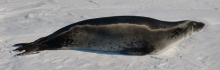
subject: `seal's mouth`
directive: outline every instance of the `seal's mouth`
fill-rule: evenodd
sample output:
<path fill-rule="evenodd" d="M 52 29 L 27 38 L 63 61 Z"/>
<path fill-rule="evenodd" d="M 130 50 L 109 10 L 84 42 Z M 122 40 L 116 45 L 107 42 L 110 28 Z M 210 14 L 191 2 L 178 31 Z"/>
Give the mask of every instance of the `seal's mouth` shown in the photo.
<path fill-rule="evenodd" d="M 205 29 L 203 27 L 202 29 L 197 32 L 201 32 Z"/>
<path fill-rule="evenodd" d="M 204 30 L 205 29 L 194 29 L 193 27 L 193 32 L 200 32 Z"/>

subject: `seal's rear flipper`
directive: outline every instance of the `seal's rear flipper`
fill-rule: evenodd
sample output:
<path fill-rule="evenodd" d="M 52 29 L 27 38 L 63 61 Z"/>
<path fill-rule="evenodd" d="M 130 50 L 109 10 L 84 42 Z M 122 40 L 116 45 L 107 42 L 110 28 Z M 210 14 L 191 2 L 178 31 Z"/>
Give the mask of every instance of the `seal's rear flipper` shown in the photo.
<path fill-rule="evenodd" d="M 46 40 L 47 37 L 44 37 L 40 38 L 37 40 L 33 42 L 29 43 L 19 43 L 12 46 L 22 46 L 18 48 L 17 48 L 14 50 L 12 51 L 20 51 L 25 50 L 29 47 L 34 46 L 41 43 Z"/>
<path fill-rule="evenodd" d="M 49 48 L 48 46 L 44 44 L 39 44 L 41 45 L 37 45 L 26 47 L 27 48 L 23 48 L 21 49 L 26 51 L 25 52 L 17 54 L 16 56 L 26 55 L 31 54 L 36 54 L 40 52 L 38 51 L 42 51 L 45 50 Z"/>
<path fill-rule="evenodd" d="M 25 52 L 17 54 L 15 55 L 17 56 L 21 56 L 31 54 L 36 54 L 40 52 L 38 51 L 36 52 Z"/>
<path fill-rule="evenodd" d="M 20 51 L 25 50 L 29 47 L 34 46 L 31 44 L 29 44 L 15 49 L 12 51 Z"/>
<path fill-rule="evenodd" d="M 17 44 L 12 45 L 14 46 L 26 46 L 30 44 L 31 43 L 19 43 Z"/>

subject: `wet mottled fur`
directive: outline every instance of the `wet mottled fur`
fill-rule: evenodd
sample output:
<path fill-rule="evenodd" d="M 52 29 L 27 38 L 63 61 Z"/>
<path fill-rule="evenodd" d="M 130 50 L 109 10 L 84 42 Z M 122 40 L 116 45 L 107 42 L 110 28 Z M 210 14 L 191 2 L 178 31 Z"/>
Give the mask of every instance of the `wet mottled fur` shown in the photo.
<path fill-rule="evenodd" d="M 205 24 L 201 22 L 191 21 L 187 20 L 185 21 L 171 22 L 167 22 L 154 19 L 146 17 L 130 16 L 117 16 L 113 17 L 108 17 L 92 19 L 87 20 L 79 22 L 72 24 L 60 29 L 49 36 L 43 37 L 33 42 L 29 43 L 25 43 L 15 44 L 15 46 L 19 45 L 23 46 L 16 49 L 14 50 L 17 51 L 27 50 L 23 53 L 17 55 L 21 55 L 37 53 L 40 51 L 48 49 L 61 49 L 78 48 L 82 48 L 98 50 L 109 51 L 117 51 L 124 54 L 134 54 L 138 55 L 151 54 L 158 54 L 158 53 L 163 51 L 172 45 L 172 44 L 177 43 L 193 34 L 197 32 L 202 30 L 204 28 Z"/>

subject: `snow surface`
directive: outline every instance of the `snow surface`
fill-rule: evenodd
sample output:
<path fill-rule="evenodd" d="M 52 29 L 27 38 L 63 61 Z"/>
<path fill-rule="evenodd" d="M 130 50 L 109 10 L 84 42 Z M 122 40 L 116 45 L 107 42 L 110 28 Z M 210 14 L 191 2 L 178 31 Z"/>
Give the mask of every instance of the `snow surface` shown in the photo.
<path fill-rule="evenodd" d="M 0 70 L 220 70 L 220 12 L 220 0 L 0 0 Z M 31 42 L 41 37 L 46 36 L 52 33 L 58 29 L 72 23 L 87 19 L 101 17 L 114 16 L 118 16 L 120 15 L 132 15 L 150 17 L 166 21 L 170 21 L 191 20 L 200 21 L 206 23 L 206 27 L 203 31 L 192 36 L 188 39 L 182 42 L 176 46 L 170 49 L 164 53 L 159 55 L 147 55 L 143 56 L 127 55 L 120 54 L 113 52 L 108 52 L 85 50 L 49 50 L 43 51 L 38 54 L 23 56 L 15 57 L 14 55 L 20 52 L 15 52 L 11 51 L 16 48 L 11 45 L 24 42 Z"/>

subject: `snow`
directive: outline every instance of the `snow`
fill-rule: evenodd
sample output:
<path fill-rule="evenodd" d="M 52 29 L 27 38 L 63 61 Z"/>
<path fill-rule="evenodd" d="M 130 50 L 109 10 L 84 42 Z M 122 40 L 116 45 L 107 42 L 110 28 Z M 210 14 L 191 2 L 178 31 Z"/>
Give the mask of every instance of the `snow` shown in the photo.
<path fill-rule="evenodd" d="M 220 0 L 0 0 L 0 70 L 219 70 L 220 68 L 220 50 L 220 22 Z M 115 52 L 107 52 L 87 50 L 47 50 L 37 54 L 16 57 L 15 54 L 20 53 L 11 51 L 16 48 L 11 45 L 24 42 L 31 42 L 41 37 L 46 36 L 52 33 L 58 29 L 72 23 L 92 18 L 112 16 L 118 16 L 120 15 L 132 15 L 150 17 L 166 21 L 170 21 L 191 20 L 200 21 L 206 23 L 206 27 L 203 31 L 192 36 L 189 39 L 185 40 L 162 54 L 158 55 L 147 55 L 143 56 L 131 55 L 127 55 L 119 54 Z"/>

